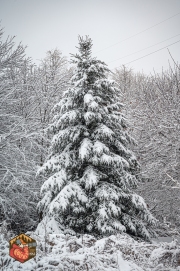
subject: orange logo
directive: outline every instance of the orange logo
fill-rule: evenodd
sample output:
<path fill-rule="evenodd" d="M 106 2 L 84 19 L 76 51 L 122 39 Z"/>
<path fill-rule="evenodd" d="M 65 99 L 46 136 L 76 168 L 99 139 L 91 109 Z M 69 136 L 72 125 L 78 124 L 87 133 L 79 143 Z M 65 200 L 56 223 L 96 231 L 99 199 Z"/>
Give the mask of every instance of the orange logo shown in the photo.
<path fill-rule="evenodd" d="M 31 258 L 35 257 L 36 253 L 36 246 L 37 244 L 35 240 L 28 236 L 22 233 L 22 234 L 19 235 L 15 237 L 9 241 L 9 255 L 16 260 L 22 263 L 23 263 L 31 259 Z"/>

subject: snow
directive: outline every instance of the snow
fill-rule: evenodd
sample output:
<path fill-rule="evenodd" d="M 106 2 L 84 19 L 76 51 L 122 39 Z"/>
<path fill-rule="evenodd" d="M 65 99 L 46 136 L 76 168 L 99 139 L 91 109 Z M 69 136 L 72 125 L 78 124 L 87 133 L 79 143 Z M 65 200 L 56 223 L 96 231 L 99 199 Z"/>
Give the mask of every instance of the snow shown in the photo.
<path fill-rule="evenodd" d="M 91 65 L 88 69 L 88 72 L 98 72 L 97 68 L 98 67 L 92 64 Z"/>
<path fill-rule="evenodd" d="M 96 170 L 91 166 L 87 166 L 85 170 L 82 179 L 81 177 L 81 182 L 86 184 L 85 185 L 86 190 L 89 189 L 93 188 L 91 187 L 96 187 L 102 175 L 101 173 Z"/>
<path fill-rule="evenodd" d="M 99 110 L 99 106 L 98 101 L 99 103 L 101 99 L 100 98 L 100 97 L 95 96 L 95 97 L 90 93 L 89 93 L 90 91 L 84 95 L 84 107 L 88 106 L 87 107 L 87 108 L 89 111 L 98 112 Z"/>
<path fill-rule="evenodd" d="M 110 152 L 108 147 L 103 143 L 99 141 L 95 141 L 94 145 L 93 146 L 93 153 L 99 156 L 100 156 L 104 153 L 108 154 Z"/>
<path fill-rule="evenodd" d="M 54 210 L 61 210 L 63 211 L 69 206 L 71 197 L 77 198 L 80 202 L 84 203 L 88 201 L 87 197 L 82 189 L 78 184 L 78 183 L 74 181 L 66 185 L 53 200 L 50 204 L 49 210 L 50 214 L 52 213 L 53 215 Z"/>
<path fill-rule="evenodd" d="M 121 232 L 125 232 L 126 230 L 124 226 L 117 220 L 114 220 L 113 223 L 114 228 L 119 230 Z"/>
<path fill-rule="evenodd" d="M 121 209 L 118 205 L 117 207 L 113 202 L 110 202 L 109 205 L 110 210 L 111 210 L 115 217 L 116 216 L 119 214 L 121 214 Z"/>
<path fill-rule="evenodd" d="M 101 219 L 102 217 L 103 221 L 104 219 L 108 219 L 109 217 L 107 213 L 107 212 L 106 208 L 102 206 L 103 207 L 99 208 L 98 213 Z"/>
<path fill-rule="evenodd" d="M 38 209 L 40 210 L 48 208 L 48 207 L 51 202 L 52 196 L 52 192 L 50 191 L 48 191 L 44 196 L 40 202 L 38 204 Z"/>
<path fill-rule="evenodd" d="M 60 191 L 65 183 L 66 183 L 67 177 L 66 171 L 63 169 L 58 172 L 57 172 L 53 175 L 47 180 L 44 183 L 41 188 L 41 193 L 43 194 L 49 190 L 52 191 L 55 187 L 57 191 L 53 191 L 55 192 L 56 192 L 56 193 Z"/>
<path fill-rule="evenodd" d="M 38 176 L 42 173 L 43 173 L 47 170 L 52 170 L 53 173 L 56 170 L 60 169 L 59 166 L 59 156 L 57 155 L 53 155 L 55 156 L 52 156 L 49 160 L 44 163 L 42 167 L 39 167 L 38 171 L 37 172 L 36 176 Z"/>
<path fill-rule="evenodd" d="M 116 189 L 118 188 L 114 187 L 113 186 L 113 185 L 108 184 L 104 184 L 102 185 L 98 188 L 96 189 L 95 196 L 101 200 L 109 201 L 110 200 L 118 201 L 120 197 L 120 196 L 124 195 L 123 191 L 122 193 L 117 193 Z"/>
<path fill-rule="evenodd" d="M 88 110 L 97 111 L 98 111 L 99 107 L 99 104 L 94 101 L 93 101 L 89 104 L 88 109 Z"/>
<path fill-rule="evenodd" d="M 89 111 L 84 114 L 84 118 L 86 123 L 86 125 L 89 125 L 91 122 L 96 121 L 94 122 L 102 121 L 102 117 L 100 113 L 96 113 Z"/>
<path fill-rule="evenodd" d="M 52 140 L 52 144 L 54 147 L 57 146 L 60 148 L 65 148 L 69 141 L 72 142 L 76 142 L 77 140 L 80 136 L 81 132 L 85 130 L 85 127 L 82 125 L 77 125 L 75 126 L 69 126 L 68 128 L 61 130 L 55 135 L 54 135 Z M 64 143 L 65 141 L 66 143 L 66 144 Z"/>
<path fill-rule="evenodd" d="M 140 196 L 136 194 L 132 194 L 131 199 L 132 202 L 135 207 L 138 207 L 138 209 L 142 210 L 147 208 L 146 203 L 145 205 L 144 199 Z"/>
<path fill-rule="evenodd" d="M 132 271 L 136 270 L 139 271 L 143 271 L 143 269 L 142 268 L 137 266 L 135 263 L 131 263 L 123 259 L 122 254 L 121 252 L 117 252 L 117 264 L 119 267 L 119 269 L 123 271 L 123 270 L 126 271 Z"/>
<path fill-rule="evenodd" d="M 97 240 L 95 237 L 86 234 L 79 236 L 62 233 L 56 226 L 55 221 L 49 220 L 48 222 L 44 220 L 46 227 L 46 234 L 42 222 L 38 227 L 35 232 L 28 232 L 27 234 L 37 241 L 37 246 L 36 257 L 22 264 L 15 260 L 9 256 L 9 244 L 2 233 L 0 236 L 0 257 L 2 261 L 8 260 L 4 267 L 3 271 L 16 271 L 25 270 L 29 271 L 58 270 L 101 271 L 180 271 L 180 264 L 177 263 L 180 256 L 180 247 L 176 242 L 168 243 L 153 244 L 144 242 L 137 242 L 125 233 L 114 235 Z M 52 226 L 55 231 L 53 233 Z"/>
<path fill-rule="evenodd" d="M 103 124 L 101 124 L 98 126 L 99 127 L 95 129 L 94 134 L 96 139 L 100 139 L 109 138 L 107 139 L 112 140 L 112 135 L 113 137 L 114 133 L 110 128 Z"/>
<path fill-rule="evenodd" d="M 47 216 L 46 215 L 40 223 L 39 223 L 37 228 L 36 229 L 34 233 L 36 235 L 45 235 L 47 231 L 48 234 L 54 234 L 54 233 L 58 234 L 62 233 L 62 232 L 59 227 L 58 224 L 53 217 L 51 218 Z"/>
<path fill-rule="evenodd" d="M 93 96 L 90 94 L 88 93 L 84 95 L 84 106 L 88 105 L 88 104 L 94 100 Z"/>
<path fill-rule="evenodd" d="M 67 124 L 66 123 L 71 125 L 77 123 L 77 121 L 79 117 L 80 114 L 78 110 L 71 110 L 71 111 L 64 113 L 57 122 L 56 127 L 58 130 L 61 126 L 63 129 L 63 125 Z"/>
<path fill-rule="evenodd" d="M 162 243 L 160 242 L 171 243 L 172 242 L 174 238 L 167 236 L 169 237 L 164 237 L 152 238 L 152 241 L 155 243 Z M 179 245 L 180 245 L 180 236 L 178 237 L 176 237 L 176 239 Z"/>
<path fill-rule="evenodd" d="M 54 106 L 53 111 L 55 111 L 59 109 L 60 107 L 60 112 L 62 113 L 73 108 L 73 102 L 72 98 L 68 97 L 70 98 L 63 98 L 59 103 Z"/>
<path fill-rule="evenodd" d="M 101 157 L 101 163 L 107 166 L 111 166 L 113 164 L 114 160 L 115 159 L 111 156 L 104 153 L 103 153 Z"/>
<path fill-rule="evenodd" d="M 93 147 L 91 140 L 87 138 L 84 138 L 81 143 L 79 150 L 79 156 L 82 161 L 86 159 L 87 160 L 88 160 L 91 154 L 92 150 L 92 145 Z"/>

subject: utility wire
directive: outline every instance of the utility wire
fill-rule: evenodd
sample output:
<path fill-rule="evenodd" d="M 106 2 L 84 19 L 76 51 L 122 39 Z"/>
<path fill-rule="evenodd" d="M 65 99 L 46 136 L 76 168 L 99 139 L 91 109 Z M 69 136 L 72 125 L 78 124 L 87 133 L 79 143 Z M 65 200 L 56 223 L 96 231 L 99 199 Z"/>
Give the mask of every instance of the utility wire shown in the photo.
<path fill-rule="evenodd" d="M 177 41 L 162 48 L 148 54 L 139 58 L 124 64 L 125 65 L 127 65 L 138 60 L 150 55 L 155 53 L 168 47 L 169 46 L 171 46 L 179 42 L 180 42 L 180 40 Z M 119 66 L 115 68 L 121 67 Z"/>
<path fill-rule="evenodd" d="M 127 57 L 140 52 L 155 46 L 164 42 L 171 39 L 180 35 L 179 33 L 178 35 L 176 35 L 172 37 L 160 42 L 145 48 L 130 54 L 125 56 L 109 62 L 107 64 L 111 63 L 116 61 Z"/>
<path fill-rule="evenodd" d="M 125 39 L 120 41 L 120 42 L 113 44 L 101 50 L 94 52 L 97 53 L 103 51 L 116 45 L 120 43 L 130 39 L 148 30 L 153 28 L 158 25 L 176 16 L 180 14 L 180 12 L 178 12 L 178 13 L 170 17 L 169 17 L 166 19 L 150 27 L 145 29 L 145 30 L 139 32 Z"/>

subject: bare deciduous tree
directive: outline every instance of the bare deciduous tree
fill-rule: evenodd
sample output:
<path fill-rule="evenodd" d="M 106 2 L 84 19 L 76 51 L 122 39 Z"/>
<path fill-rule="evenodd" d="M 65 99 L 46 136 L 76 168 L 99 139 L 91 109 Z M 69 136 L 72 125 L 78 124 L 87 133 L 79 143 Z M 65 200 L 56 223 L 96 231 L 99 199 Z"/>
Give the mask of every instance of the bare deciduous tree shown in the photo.
<path fill-rule="evenodd" d="M 180 70 L 177 64 L 172 69 L 171 65 L 168 71 L 148 76 L 141 74 L 136 74 L 124 67 L 116 72 L 113 77 L 117 82 L 120 88 L 123 93 L 123 100 L 126 105 L 132 136 L 136 139 L 137 143 L 135 151 L 141 165 L 142 174 L 144 181 L 139 187 L 139 191 L 148 202 L 151 210 L 162 222 L 165 216 L 173 225 L 180 226 L 180 221 L 179 205 L 180 203 L 179 192 L 180 152 L 180 137 L 179 139 L 180 130 Z"/>

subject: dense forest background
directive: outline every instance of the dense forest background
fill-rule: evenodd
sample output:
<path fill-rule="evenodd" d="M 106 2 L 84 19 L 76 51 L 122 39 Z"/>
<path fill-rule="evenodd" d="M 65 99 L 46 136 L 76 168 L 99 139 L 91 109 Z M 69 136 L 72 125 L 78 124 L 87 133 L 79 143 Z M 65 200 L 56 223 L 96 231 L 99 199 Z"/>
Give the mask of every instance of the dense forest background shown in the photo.
<path fill-rule="evenodd" d="M 73 73 L 73 67 L 59 49 L 48 51 L 45 57 L 38 66 L 33 64 L 33 60 L 26 58 L 25 47 L 21 44 L 16 46 L 12 37 L 3 42 L 3 33 L 1 29 L 0 34 L 0 153 L 0 223 L 6 223 L 8 229 L 18 233 L 36 229 L 40 218 L 35 210 L 40 198 L 40 188 L 44 181 L 43 177 L 37 177 L 36 172 L 43 163 L 48 154 L 48 148 L 51 138 L 47 129 L 48 125 L 52 120 L 52 108 L 62 98 L 63 92 L 67 90 Z M 152 214 L 160 221 L 172 228 L 180 229 L 180 199 L 179 195 L 180 149 L 180 67 L 173 58 L 174 66 L 169 66 L 169 70 L 147 75 L 133 72 L 130 68 L 124 66 L 112 72 L 111 79 L 115 80 L 119 89 L 119 100 L 124 103 L 123 111 L 129 122 L 128 132 L 134 137 L 136 144 L 132 148 L 141 166 L 140 181 L 137 193 L 144 197 Z"/>

